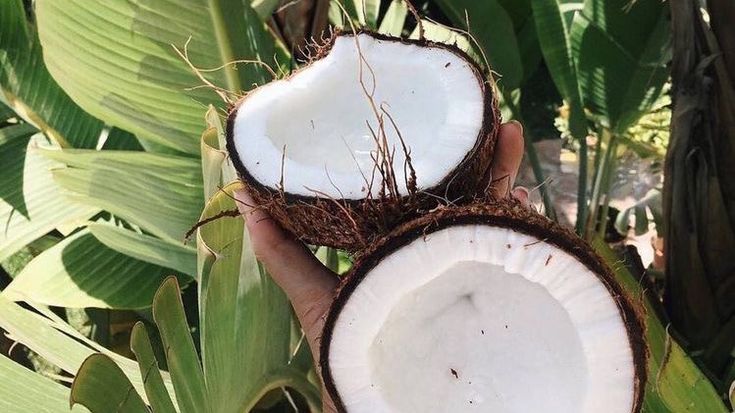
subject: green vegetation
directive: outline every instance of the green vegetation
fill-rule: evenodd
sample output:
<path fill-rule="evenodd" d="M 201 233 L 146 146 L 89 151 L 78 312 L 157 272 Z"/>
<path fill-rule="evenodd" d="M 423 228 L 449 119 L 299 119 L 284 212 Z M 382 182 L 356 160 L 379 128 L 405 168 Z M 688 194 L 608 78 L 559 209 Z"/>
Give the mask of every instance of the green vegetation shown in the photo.
<path fill-rule="evenodd" d="M 0 351 L 0 411 L 62 411 L 90 411 L 161 412 L 321 411 L 321 388 L 305 341 L 288 301 L 254 257 L 241 218 L 227 216 L 201 227 L 187 243 L 183 236 L 195 223 L 235 208 L 236 175 L 224 149 L 223 120 L 229 105 L 258 85 L 288 74 L 303 61 L 305 39 L 318 38 L 329 25 L 350 30 L 353 24 L 392 35 L 418 36 L 418 24 L 403 0 L 319 0 L 299 2 L 272 0 L 177 0 L 84 2 L 71 0 L 5 0 L 0 3 L 0 224 Z M 536 108 L 562 108 L 557 125 L 579 160 L 576 232 L 594 243 L 630 294 L 645 306 L 651 355 L 644 412 L 726 412 L 726 392 L 735 375 L 732 356 L 721 362 L 724 373 L 705 372 L 671 335 L 659 301 L 648 297 L 638 281 L 642 278 L 602 241 L 613 181 L 622 152 L 662 162 L 669 142 L 671 33 L 668 3 L 655 0 L 433 0 L 415 2 L 429 40 L 457 43 L 484 66 L 485 58 L 496 73 L 505 118 L 542 126 L 527 129 L 526 154 L 543 197 L 544 211 L 552 220 L 558 214 L 533 142 L 551 136 L 527 136 L 554 131 L 554 113 Z M 646 232 L 650 216 L 660 225 L 660 194 L 650 194 L 619 216 L 615 227 L 625 233 L 633 215 L 636 232 Z M 319 247 L 316 255 L 342 274 L 351 264 L 342 252 Z M 20 365 L 30 354 L 49 366 L 33 372 Z M 72 322 L 73 309 L 86 309 L 84 329 Z M 555 91 L 540 93 L 536 81 L 555 85 Z M 119 316 L 136 322 L 110 322 Z"/>

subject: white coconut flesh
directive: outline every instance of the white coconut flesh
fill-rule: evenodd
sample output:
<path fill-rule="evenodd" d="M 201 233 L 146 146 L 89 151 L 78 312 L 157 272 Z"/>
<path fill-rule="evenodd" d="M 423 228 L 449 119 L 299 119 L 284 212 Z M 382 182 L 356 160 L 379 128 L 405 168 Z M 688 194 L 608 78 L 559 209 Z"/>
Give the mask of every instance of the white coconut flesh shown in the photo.
<path fill-rule="evenodd" d="M 619 309 L 609 292 L 596 275 L 571 255 L 548 243 L 507 229 L 481 225 L 453 226 L 418 239 L 387 256 L 369 272 L 348 298 L 336 319 L 329 348 L 328 363 L 332 380 L 347 412 L 522 412 L 569 413 L 578 412 L 629 413 L 633 410 L 635 391 L 635 368 L 628 333 Z"/>
<path fill-rule="evenodd" d="M 282 179 L 285 192 L 307 196 L 325 195 L 337 199 L 361 199 L 367 197 L 369 188 L 375 197 L 380 189 L 381 175 L 374 171 L 375 157 L 380 158 L 375 139 L 368 125 L 388 143 L 382 146 L 395 154 L 393 164 L 400 195 L 407 195 L 405 158 L 397 130 L 409 149 L 419 189 L 432 188 L 446 178 L 474 147 L 483 124 L 484 104 L 482 82 L 468 61 L 446 48 L 422 46 L 375 38 L 365 33 L 357 36 L 345 35 L 337 37 L 329 54 L 287 79 L 270 83 L 249 94 L 237 111 L 233 129 L 233 142 L 244 167 L 260 184 L 279 189 Z M 370 100 L 359 79 L 372 96 L 372 102 L 384 121 L 382 130 Z M 395 128 L 383 110 L 393 117 Z"/>

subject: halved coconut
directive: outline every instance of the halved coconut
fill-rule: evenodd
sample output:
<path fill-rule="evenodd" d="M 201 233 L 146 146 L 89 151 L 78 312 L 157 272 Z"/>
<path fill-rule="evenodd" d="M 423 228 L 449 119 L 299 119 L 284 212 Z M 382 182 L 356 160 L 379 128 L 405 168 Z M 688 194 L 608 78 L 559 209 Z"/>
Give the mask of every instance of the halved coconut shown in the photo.
<path fill-rule="evenodd" d="M 340 292 L 327 318 L 321 351 L 322 373 L 329 393 L 341 412 L 466 412 L 627 413 L 639 411 L 646 374 L 646 354 L 641 320 L 611 273 L 593 251 L 576 236 L 512 202 L 500 202 L 492 206 L 450 207 L 404 225 L 360 259 Z"/>
<path fill-rule="evenodd" d="M 485 173 L 490 161 L 500 116 L 490 80 L 466 54 L 454 46 L 419 40 L 400 39 L 364 32 L 356 35 L 349 33 L 336 34 L 319 52 L 320 57 L 288 78 L 272 82 L 251 92 L 234 107 L 229 116 L 227 131 L 227 147 L 236 169 L 258 203 L 264 205 L 279 222 L 306 242 L 355 250 L 366 246 L 375 234 L 384 233 L 407 218 L 446 202 L 465 202 L 486 187 Z"/>

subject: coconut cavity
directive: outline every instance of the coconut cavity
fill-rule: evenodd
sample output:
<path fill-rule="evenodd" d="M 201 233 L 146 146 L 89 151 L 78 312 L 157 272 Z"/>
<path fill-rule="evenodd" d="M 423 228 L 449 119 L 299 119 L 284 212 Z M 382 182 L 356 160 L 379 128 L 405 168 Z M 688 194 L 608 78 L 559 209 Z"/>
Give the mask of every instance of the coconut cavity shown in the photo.
<path fill-rule="evenodd" d="M 399 196 L 408 195 L 412 166 L 418 191 L 433 188 L 448 180 L 450 176 L 477 146 L 487 132 L 485 117 L 487 100 L 485 83 L 475 64 L 453 47 L 379 37 L 364 33 L 359 35 L 341 34 L 333 40 L 328 54 L 283 80 L 272 82 L 250 93 L 230 115 L 228 148 L 241 175 L 264 187 L 299 196 L 354 200 L 378 196 L 384 176 L 375 167 L 390 156 Z M 411 165 L 407 162 L 406 153 L 410 153 Z"/>
<path fill-rule="evenodd" d="M 461 220 L 425 235 L 421 227 L 395 236 L 402 241 L 386 241 L 386 246 L 401 244 L 400 248 L 387 247 L 364 259 L 339 295 L 328 320 L 322 356 L 324 379 L 338 405 L 347 412 L 461 412 L 465 411 L 528 412 L 632 412 L 639 406 L 640 361 L 643 351 L 635 345 L 642 340 L 637 317 L 629 304 L 608 287 L 611 282 L 585 264 L 584 259 L 557 245 L 553 238 L 566 236 L 553 233 L 529 235 L 477 217 Z"/>

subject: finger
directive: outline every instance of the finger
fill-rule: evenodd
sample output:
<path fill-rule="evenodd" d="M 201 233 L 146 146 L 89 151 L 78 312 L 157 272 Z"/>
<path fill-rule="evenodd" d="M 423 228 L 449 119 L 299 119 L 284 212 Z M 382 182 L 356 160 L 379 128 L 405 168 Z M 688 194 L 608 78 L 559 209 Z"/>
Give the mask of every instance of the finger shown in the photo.
<path fill-rule="evenodd" d="M 531 205 L 529 196 L 529 192 L 527 188 L 520 186 L 518 186 L 511 191 L 511 196 L 520 202 L 524 207 L 530 208 Z"/>
<path fill-rule="evenodd" d="M 502 198 L 509 196 L 510 190 L 513 186 L 520 166 L 524 151 L 524 146 L 523 129 L 520 123 L 512 121 L 504 124 L 500 128 L 490 171 L 490 185 L 489 189 L 494 196 Z"/>
<path fill-rule="evenodd" d="M 277 284 L 283 289 L 292 304 L 312 350 L 314 357 L 318 359 L 319 340 L 324 322 L 324 317 L 330 307 L 338 281 L 337 276 L 318 261 L 305 245 L 284 230 L 261 208 L 255 207 L 252 199 L 245 191 L 235 191 L 235 197 L 244 215 L 253 250 L 259 261 L 263 264 Z"/>

